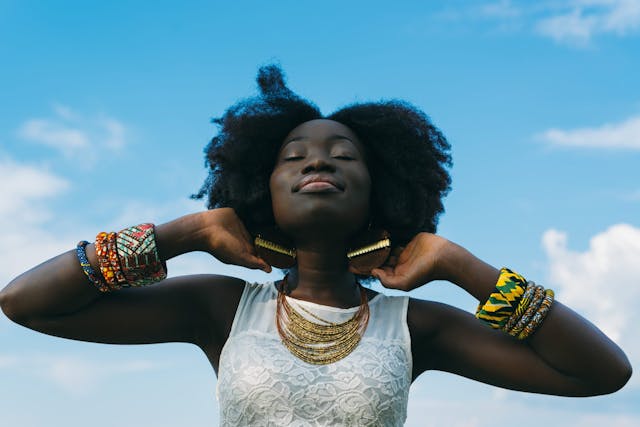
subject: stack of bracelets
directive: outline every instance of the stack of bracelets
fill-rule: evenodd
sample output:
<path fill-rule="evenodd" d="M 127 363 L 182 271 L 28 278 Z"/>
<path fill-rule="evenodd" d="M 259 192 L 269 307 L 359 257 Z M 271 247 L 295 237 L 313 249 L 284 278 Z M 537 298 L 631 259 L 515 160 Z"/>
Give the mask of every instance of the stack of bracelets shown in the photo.
<path fill-rule="evenodd" d="M 486 303 L 479 305 L 475 316 L 495 329 L 499 329 L 520 340 L 528 338 L 539 328 L 549 311 L 554 299 L 554 292 L 525 279 L 520 275 L 506 268 L 502 267 L 495 291 L 490 296 Z"/>
<path fill-rule="evenodd" d="M 126 228 L 117 233 L 113 232 L 108 233 L 102 232 L 96 236 L 95 246 L 99 267 L 99 273 L 94 270 L 87 259 L 86 252 L 87 241 L 78 242 L 76 253 L 81 266 L 88 280 L 102 292 L 108 292 L 120 289 L 124 287 L 135 287 L 144 286 L 162 280 L 166 277 L 166 264 L 161 261 L 157 249 L 153 224 L 141 224 L 133 227 Z"/>

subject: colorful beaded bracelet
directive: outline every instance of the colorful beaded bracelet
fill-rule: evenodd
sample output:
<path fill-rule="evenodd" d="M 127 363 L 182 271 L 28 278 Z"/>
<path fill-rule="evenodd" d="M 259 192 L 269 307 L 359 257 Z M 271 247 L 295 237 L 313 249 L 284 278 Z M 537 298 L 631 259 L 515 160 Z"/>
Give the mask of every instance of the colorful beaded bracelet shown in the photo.
<path fill-rule="evenodd" d="M 508 331 L 512 329 L 517 323 L 521 318 L 528 308 L 531 302 L 533 296 L 537 287 L 535 283 L 531 281 L 527 282 L 527 287 L 515 310 L 503 328 L 503 331 Z"/>
<path fill-rule="evenodd" d="M 117 289 L 128 286 L 127 282 L 122 269 L 118 255 L 116 245 L 117 233 L 112 232 L 108 234 L 106 242 L 107 248 L 107 257 L 112 270 L 113 270 L 115 279 L 115 283 L 114 288 Z"/>
<path fill-rule="evenodd" d="M 155 235 L 155 228 L 153 224 L 147 223 L 131 227 L 126 228 L 118 232 L 116 240 L 117 252 L 122 270 L 127 283 L 131 286 L 144 286 L 162 280 L 166 277 L 166 264 L 161 260 L 157 250 Z"/>
<path fill-rule="evenodd" d="M 95 242 L 96 254 L 98 261 L 100 271 L 104 279 L 110 290 L 118 290 L 117 281 L 114 270 L 109 260 L 108 239 L 110 233 L 101 232 L 97 234 Z"/>
<path fill-rule="evenodd" d="M 518 339 L 525 339 L 531 336 L 539 327 L 542 323 L 546 317 L 551 307 L 554 300 L 554 291 L 548 288 L 545 292 L 545 296 L 542 302 L 540 308 L 536 312 L 533 317 L 518 336 Z"/>
<path fill-rule="evenodd" d="M 535 292 L 531 302 L 529 306 L 525 312 L 513 328 L 507 331 L 508 334 L 512 336 L 517 337 L 529 322 L 540 307 L 545 295 L 545 289 L 541 286 L 536 286 Z"/>
<path fill-rule="evenodd" d="M 76 253 L 81 267 L 84 273 L 90 282 L 98 289 L 102 292 L 107 292 L 110 290 L 105 282 L 95 271 L 90 264 L 86 255 L 86 246 L 90 243 L 87 241 L 80 241 L 77 245 L 76 249 Z"/>
<path fill-rule="evenodd" d="M 131 286 L 143 286 L 162 280 L 167 276 L 166 265 L 159 256 L 155 239 L 155 228 L 153 224 L 142 224 L 137 226 L 126 228 L 117 233 L 113 232 L 101 232 L 97 234 L 95 244 L 96 255 L 99 267 L 99 273 L 92 268 L 86 256 L 86 247 L 89 242 L 83 241 L 78 244 L 76 251 L 81 266 L 89 281 L 97 287 L 101 292 L 108 292 Z"/>

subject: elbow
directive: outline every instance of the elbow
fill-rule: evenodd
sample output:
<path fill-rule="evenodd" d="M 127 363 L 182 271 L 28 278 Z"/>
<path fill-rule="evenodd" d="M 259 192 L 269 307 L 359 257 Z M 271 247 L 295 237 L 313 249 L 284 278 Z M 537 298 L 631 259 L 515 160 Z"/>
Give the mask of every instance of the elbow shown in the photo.
<path fill-rule="evenodd" d="M 612 381 L 612 387 L 605 394 L 616 392 L 622 388 L 627 384 L 631 377 L 633 372 L 633 369 L 628 359 L 625 357 L 624 363 L 619 367 L 617 375 L 614 376 L 614 381 Z"/>
<path fill-rule="evenodd" d="M 3 288 L 5 289 L 0 290 L 0 308 L 5 315 L 10 318 L 11 318 L 10 297 L 9 297 L 7 288 Z"/>
<path fill-rule="evenodd" d="M 624 387 L 629 381 L 633 372 L 632 366 L 625 356 L 610 372 L 604 380 L 591 388 L 591 392 L 587 393 L 588 396 L 593 396 L 610 394 L 618 391 Z"/>
<path fill-rule="evenodd" d="M 10 284 L 0 291 L 0 308 L 7 317 L 14 322 L 22 325 L 26 324 L 27 320 L 24 316 L 21 316 L 16 308 L 15 299 L 11 290 L 11 286 Z"/>
<path fill-rule="evenodd" d="M 620 350 L 619 359 L 615 366 L 611 375 L 611 387 L 603 394 L 607 394 L 615 392 L 619 390 L 625 386 L 629 381 L 632 375 L 633 371 L 632 365 L 626 355 Z"/>

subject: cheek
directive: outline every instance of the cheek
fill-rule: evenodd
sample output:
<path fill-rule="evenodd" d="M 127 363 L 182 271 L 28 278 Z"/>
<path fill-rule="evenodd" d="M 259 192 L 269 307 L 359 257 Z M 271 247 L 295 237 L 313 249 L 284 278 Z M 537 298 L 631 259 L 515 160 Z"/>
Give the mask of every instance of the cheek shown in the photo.
<path fill-rule="evenodd" d="M 278 207 L 285 203 L 283 199 L 286 194 L 285 190 L 286 184 L 285 180 L 282 175 L 272 174 L 270 178 L 269 184 L 269 188 L 272 202 L 272 207 L 275 214 L 278 208 Z"/>
<path fill-rule="evenodd" d="M 370 175 L 367 169 L 365 169 L 359 174 L 358 181 L 359 191 L 368 197 L 371 193 L 372 189 L 372 183 Z"/>
<path fill-rule="evenodd" d="M 283 182 L 282 176 L 278 174 L 273 173 L 270 177 L 269 184 L 269 189 L 271 193 L 272 199 L 276 197 L 280 194 L 282 190 Z"/>

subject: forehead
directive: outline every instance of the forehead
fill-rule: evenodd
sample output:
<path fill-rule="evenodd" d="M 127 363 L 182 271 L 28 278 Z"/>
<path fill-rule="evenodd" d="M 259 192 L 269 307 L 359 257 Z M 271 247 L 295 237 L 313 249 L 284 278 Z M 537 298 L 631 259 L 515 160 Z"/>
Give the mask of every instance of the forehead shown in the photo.
<path fill-rule="evenodd" d="M 350 141 L 362 153 L 366 152 L 364 146 L 355 133 L 348 127 L 336 121 L 325 119 L 317 119 L 302 123 L 291 131 L 284 139 L 281 149 L 291 142 L 296 141 L 322 141 L 341 140 Z"/>

